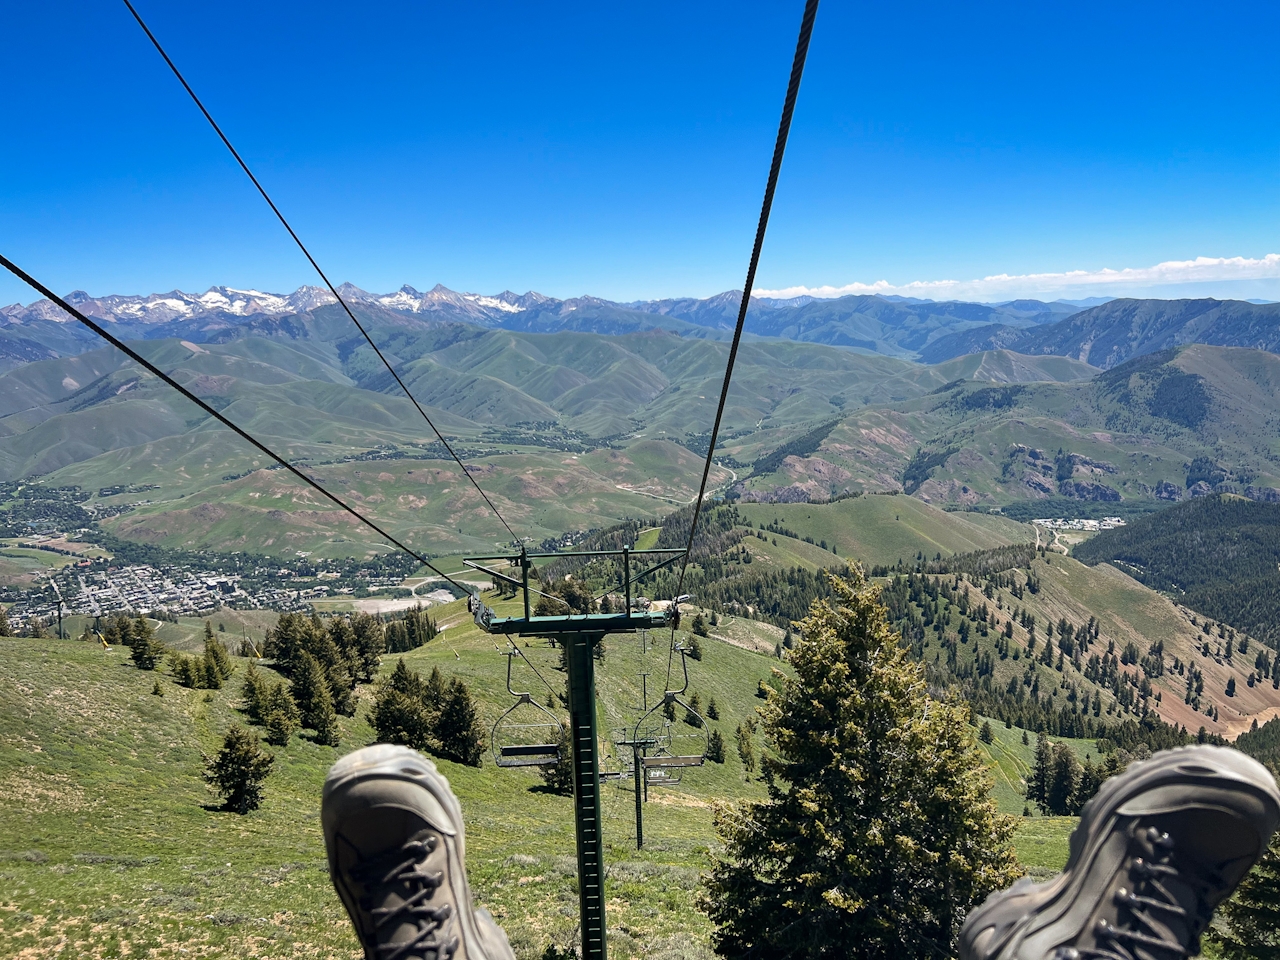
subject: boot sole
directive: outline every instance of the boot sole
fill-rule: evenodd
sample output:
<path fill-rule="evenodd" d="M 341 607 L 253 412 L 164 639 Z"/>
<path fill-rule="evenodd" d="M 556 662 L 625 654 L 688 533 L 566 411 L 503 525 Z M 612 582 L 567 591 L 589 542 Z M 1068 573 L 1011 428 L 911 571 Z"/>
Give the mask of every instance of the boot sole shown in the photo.
<path fill-rule="evenodd" d="M 1269 798 L 1274 809 L 1280 814 L 1280 795 L 1272 777 L 1260 763 L 1232 748 L 1196 745 L 1159 752 L 1152 759 L 1135 763 L 1122 774 L 1106 782 L 1082 812 L 1081 821 L 1070 838 L 1068 860 L 1060 875 L 1047 883 L 994 893 L 968 917 L 960 933 L 959 953 L 963 960 L 991 960 L 1002 955 L 1013 939 L 1025 933 L 1032 916 L 1042 920 L 1036 927 L 1040 930 L 1059 921 L 1079 895 L 1086 871 L 1077 870 L 1082 863 L 1090 863 L 1109 833 L 1097 826 L 1108 824 L 1124 805 L 1145 793 L 1171 784 L 1188 783 L 1205 786 L 1222 786 L 1224 782 L 1246 786 Z M 978 951 L 973 940 L 994 925 L 998 931 L 992 941 Z M 1000 915 L 1006 915 L 1004 930 L 1000 930 Z"/>
<path fill-rule="evenodd" d="M 423 789 L 451 822 L 440 825 L 448 853 L 448 876 L 453 895 L 459 906 L 456 917 L 465 954 L 468 960 L 509 960 L 510 952 L 503 953 L 494 941 L 494 932 L 486 930 L 482 933 L 465 871 L 465 832 L 461 806 L 445 778 L 431 761 L 412 749 L 400 745 L 378 744 L 355 751 L 342 758 L 331 767 L 324 786 L 322 808 L 341 803 L 343 793 L 356 785 L 372 780 L 392 780 L 412 784 Z M 330 853 L 330 871 L 335 871 L 335 864 Z M 489 920 L 489 926 L 499 929 Z"/>

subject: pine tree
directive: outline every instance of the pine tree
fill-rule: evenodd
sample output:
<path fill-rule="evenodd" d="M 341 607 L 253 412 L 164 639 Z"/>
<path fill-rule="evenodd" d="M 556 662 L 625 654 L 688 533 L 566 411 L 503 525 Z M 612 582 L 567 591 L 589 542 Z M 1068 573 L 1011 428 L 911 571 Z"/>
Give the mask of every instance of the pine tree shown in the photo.
<path fill-rule="evenodd" d="M 706 751 L 706 760 L 722 765 L 725 761 L 725 745 L 722 736 L 718 730 L 713 730 L 708 740 Z"/>
<path fill-rule="evenodd" d="M 1047 812 L 1058 816 L 1071 815 L 1079 811 L 1072 805 L 1077 794 L 1081 771 L 1081 766 L 1071 749 L 1066 744 L 1055 744 L 1053 750 L 1053 759 L 1047 799 Z"/>
<path fill-rule="evenodd" d="M 989 721 L 984 720 L 978 734 L 978 739 L 985 744 L 991 744 L 994 740 L 994 734 Z"/>
<path fill-rule="evenodd" d="M 699 635 L 695 633 L 689 637 L 688 643 L 686 644 L 686 648 L 689 658 L 700 662 L 703 658 L 703 648 L 699 639 Z"/>
<path fill-rule="evenodd" d="M 234 666 L 226 649 L 214 636 L 207 620 L 204 647 L 205 670 L 207 675 L 217 677 L 218 684 L 214 689 L 220 688 L 222 682 L 230 678 L 234 672 Z"/>
<path fill-rule="evenodd" d="M 670 699 L 665 699 L 662 706 L 662 712 L 665 719 L 669 721 L 675 721 L 675 708 L 674 701 Z"/>
<path fill-rule="evenodd" d="M 224 680 L 228 680 L 236 670 L 232 665 L 232 659 L 220 641 L 214 639 L 214 634 L 209 625 L 209 621 L 205 621 L 205 656 L 200 668 L 205 677 L 204 687 L 210 690 L 220 690 Z"/>
<path fill-rule="evenodd" d="M 540 765 L 538 772 L 548 791 L 559 796 L 572 796 L 574 792 L 572 747 L 569 737 L 568 729 L 562 725 L 557 736 L 556 742 L 559 750 L 557 763 Z"/>
<path fill-rule="evenodd" d="M 356 674 L 357 682 L 370 683 L 376 678 L 379 670 L 381 657 L 386 648 L 384 626 L 378 618 L 367 614 L 360 614 L 353 620 L 352 625 L 355 636 L 355 649 L 357 669 Z"/>
<path fill-rule="evenodd" d="M 753 773 L 756 767 L 754 748 L 750 731 L 741 724 L 737 727 L 735 734 L 739 756 L 746 772 Z"/>
<path fill-rule="evenodd" d="M 241 692 L 246 715 L 252 724 L 262 724 L 264 717 L 264 713 L 270 689 L 266 681 L 252 660 L 246 672 L 244 684 Z"/>
<path fill-rule="evenodd" d="M 290 685 L 290 693 L 298 708 L 301 725 L 305 728 L 319 731 L 326 722 L 331 726 L 337 722 L 333 719 L 335 712 L 328 682 L 318 662 L 308 653 L 304 651 L 299 658 Z"/>
<path fill-rule="evenodd" d="M 1051 743 L 1041 734 L 1037 739 L 1033 764 L 1031 774 L 1026 783 L 1025 795 L 1027 799 L 1038 806 L 1043 812 L 1047 810 L 1049 787 L 1052 776 L 1053 755 Z M 1026 738 L 1024 732 L 1024 743 Z"/>
<path fill-rule="evenodd" d="M 1268 850 L 1241 883 L 1232 898 L 1218 910 L 1217 915 L 1221 922 L 1207 930 L 1206 938 L 1217 946 L 1223 960 L 1280 960 L 1280 834 L 1273 838 Z"/>
<path fill-rule="evenodd" d="M 149 621 L 140 616 L 137 622 L 137 626 L 130 654 L 131 659 L 138 669 L 150 671 L 155 669 L 165 652 L 163 645 L 156 638 L 154 632 Z"/>
<path fill-rule="evenodd" d="M 476 767 L 481 766 L 486 737 L 478 708 L 463 681 L 455 677 L 449 684 L 435 726 L 434 732 L 441 755 L 457 762 Z"/>
<path fill-rule="evenodd" d="M 1106 777 L 1105 769 L 1102 764 L 1096 764 L 1087 756 L 1082 765 L 1076 792 L 1072 799 L 1071 807 L 1073 815 L 1080 813 L 1086 803 L 1095 796 Z"/>
<path fill-rule="evenodd" d="M 257 736 L 239 726 L 233 726 L 226 734 L 222 747 L 216 757 L 207 759 L 203 779 L 217 790 L 223 800 L 224 808 L 243 815 L 257 808 L 262 800 L 262 783 L 268 775 L 274 758 L 261 749 Z"/>
<path fill-rule="evenodd" d="M 700 715 L 701 707 L 701 702 L 698 694 L 694 693 L 691 697 L 685 712 L 684 721 L 688 725 L 701 728 L 704 725 Z"/>
<path fill-rule="evenodd" d="M 420 675 L 410 670 L 401 657 L 392 674 L 379 684 L 370 717 L 378 742 L 399 744 L 422 750 L 429 748 L 434 723 L 424 703 L 425 685 Z"/>
<path fill-rule="evenodd" d="M 695 637 L 708 637 L 709 633 L 706 621 L 702 613 L 698 612 L 694 617 L 690 625 L 690 629 Z M 700 659 L 699 655 L 693 659 Z"/>
<path fill-rule="evenodd" d="M 176 683 L 186 688 L 195 689 L 203 686 L 203 661 L 177 653 L 170 654 L 169 662 L 172 674 Z"/>
<path fill-rule="evenodd" d="M 720 714 L 717 703 L 713 696 L 709 701 L 706 715 L 708 719 L 718 721 L 720 718 Z"/>
<path fill-rule="evenodd" d="M 922 666 L 912 661 L 889 626 L 875 586 L 868 586 L 855 567 L 852 582 L 828 576 L 834 598 L 814 602 L 791 660 L 796 676 L 780 680 L 782 691 L 761 707 L 764 731 L 774 751 L 764 758 L 768 799 L 719 810 L 715 824 L 725 850 L 714 858 L 700 903 L 716 927 L 712 940 L 718 953 L 731 957 L 751 952 L 778 958 L 846 957 L 852 943 L 864 960 L 913 960 L 951 955 L 964 916 L 991 892 L 1004 887 L 1020 873 L 1011 844 L 1013 820 L 996 813 L 986 764 L 971 735 L 967 708 L 929 697 Z"/>
<path fill-rule="evenodd" d="M 437 666 L 433 666 L 432 671 L 427 680 L 421 694 L 423 700 L 429 713 L 437 714 L 443 706 L 447 689 L 442 674 Z"/>
<path fill-rule="evenodd" d="M 153 682 L 152 695 L 164 697 L 164 691 L 160 684 L 158 679 Z"/>
<path fill-rule="evenodd" d="M 278 682 L 272 686 L 267 698 L 264 710 L 264 724 L 267 730 L 267 741 L 273 745 L 282 747 L 287 745 L 291 737 L 300 727 L 297 707 L 282 682 Z"/>
<path fill-rule="evenodd" d="M 314 739 L 317 744 L 335 747 L 339 745 L 340 737 L 337 715 L 333 709 L 331 700 L 326 700 L 322 698 L 316 706 L 313 721 L 316 734 Z"/>

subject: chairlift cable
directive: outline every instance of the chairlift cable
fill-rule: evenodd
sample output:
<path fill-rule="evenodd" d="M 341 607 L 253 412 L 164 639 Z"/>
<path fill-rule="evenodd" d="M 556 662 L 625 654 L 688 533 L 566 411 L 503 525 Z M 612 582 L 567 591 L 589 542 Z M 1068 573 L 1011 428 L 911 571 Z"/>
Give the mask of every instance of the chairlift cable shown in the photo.
<path fill-rule="evenodd" d="M 130 1 L 123 0 L 125 5 L 220 139 L 258 191 L 319 276 L 419 413 L 511 536 L 513 542 L 518 542 L 519 538 L 460 458 L 397 373 L 307 248 L 233 145 Z"/>
<path fill-rule="evenodd" d="M 779 175 L 806 60 L 819 0 L 806 0 L 791 72 L 753 247 L 729 354 L 700 484 L 673 603 L 681 596 L 710 472 L 719 431 L 740 343 Z M 673 622 L 671 650 L 668 657 L 667 682 L 669 687 L 675 643 L 675 628 Z"/>
<path fill-rule="evenodd" d="M 393 545 L 468 595 L 472 595 L 472 590 L 435 567 L 428 559 L 387 532 L 260 441 L 173 379 L 120 340 L 71 305 L 1 254 L 0 262 L 8 271 L 54 303 L 75 319 L 192 402 L 287 470 Z"/>
<path fill-rule="evenodd" d="M 558 698 L 560 695 L 543 676 L 536 666 L 519 647 L 515 642 L 509 639 L 508 641 L 513 649 L 530 667 L 539 680 L 545 685 L 552 696 Z"/>

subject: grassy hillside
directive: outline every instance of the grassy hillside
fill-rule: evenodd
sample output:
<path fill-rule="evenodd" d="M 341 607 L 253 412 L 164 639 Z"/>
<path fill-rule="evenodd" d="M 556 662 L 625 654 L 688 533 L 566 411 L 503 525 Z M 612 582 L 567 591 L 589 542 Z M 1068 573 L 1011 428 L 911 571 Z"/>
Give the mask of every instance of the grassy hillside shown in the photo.
<path fill-rule="evenodd" d="M 1265 498 L 1280 485 L 1274 438 L 1280 419 L 1275 383 L 1280 382 L 1280 356 L 1253 350 L 1195 345 L 1139 358 L 1088 380 L 1063 383 L 989 384 L 951 381 L 925 395 L 885 404 L 868 396 L 862 409 L 850 410 L 817 450 L 805 456 L 789 457 L 769 475 L 744 478 L 740 488 L 745 496 L 769 499 L 823 499 L 845 490 L 886 491 L 900 488 L 937 505 L 992 508 L 1012 502 L 1037 502 L 1051 497 L 1077 501 L 1087 508 L 1123 501 L 1154 506 L 1188 496 L 1190 465 L 1203 457 L 1217 465 L 1219 489 Z M 754 436 L 727 441 L 725 451 L 741 460 L 759 455 Z"/>
<path fill-rule="evenodd" d="M 237 720 L 239 674 L 220 692 L 185 691 L 160 674 L 164 697 L 150 695 L 155 675 L 133 670 L 123 653 L 76 641 L 0 640 L 0 798 L 0 930 L 13 951 L 43 954 L 68 944 L 84 956 L 176 956 L 184 950 L 210 956 L 276 956 L 319 953 L 354 956 L 357 949 L 327 878 L 317 815 L 323 773 L 339 753 L 369 741 L 367 688 L 356 718 L 340 720 L 343 744 L 337 751 L 296 736 L 287 748 L 278 748 L 263 808 L 245 818 L 208 809 L 213 797 L 200 782 L 201 755 L 214 751 L 226 726 Z M 778 662 L 712 639 L 690 676 L 704 703 L 714 695 L 723 715 L 717 725 L 731 744 L 727 763 L 688 770 L 678 787 L 652 788 L 645 810 L 646 849 L 634 851 L 633 798 L 622 784 L 604 789 L 612 951 L 617 957 L 706 957 L 708 928 L 691 902 L 712 836 L 711 805 L 718 800 L 761 796 L 762 785 L 745 777 L 732 746 L 732 729 L 755 707 L 755 680 L 768 675 Z M 475 892 L 506 926 L 521 958 L 538 957 L 548 942 L 566 942 L 577 922 L 570 801 L 543 793 L 532 773 L 467 768 L 440 761 L 468 813 L 468 849 Z M 433 667 L 467 679 L 490 719 L 509 704 L 502 682 L 505 661 L 459 608 L 443 612 L 444 634 L 404 658 L 416 670 Z M 643 694 L 638 672 L 649 670 L 651 693 L 665 669 L 665 639 L 613 637 L 600 670 L 601 729 L 635 723 Z M 1029 868 L 1042 873 L 1061 865 L 1070 822 L 1035 818 L 1020 827 L 1019 850 Z M 526 652 L 553 683 L 563 682 L 553 651 L 533 643 Z M 1015 775 L 1024 755 L 1016 743 L 1001 751 L 1000 766 Z M 517 686 L 536 686 L 536 678 L 518 671 Z"/>
<path fill-rule="evenodd" d="M 1280 360 L 1257 351 L 1199 346 L 1149 357 L 1098 376 L 1077 360 L 993 351 L 927 366 L 813 344 L 751 342 L 742 347 L 718 447 L 717 490 L 735 484 L 747 499 L 818 501 L 853 491 L 908 491 L 921 500 L 955 509 L 1044 500 L 1095 507 L 1097 501 L 1155 505 L 1185 494 L 1188 464 L 1209 457 L 1237 492 L 1280 486 L 1271 443 L 1280 415 L 1275 399 Z M 726 344 L 655 331 L 614 337 L 576 333 L 538 334 L 499 330 L 445 336 L 444 328 L 400 323 L 386 333 L 410 383 L 507 515 L 535 542 L 568 530 L 606 526 L 625 516 L 653 517 L 692 498 L 722 375 Z M 149 500 L 115 525 L 122 535 L 172 546 L 351 553 L 380 548 L 284 479 L 252 476 L 268 463 L 163 386 L 104 349 L 76 357 L 32 363 L 0 376 L 0 478 L 42 474 L 86 488 L 156 484 L 150 496 L 117 495 L 112 504 Z M 382 368 L 362 351 L 342 352 L 318 320 L 296 337 L 248 336 L 222 344 L 153 339 L 143 347 L 163 368 L 326 483 L 345 491 L 420 548 L 435 554 L 486 547 L 507 538 Z M 815 447 L 785 452 L 817 428 L 825 432 Z"/>
<path fill-rule="evenodd" d="M 866 567 L 912 559 L 920 552 L 931 559 L 937 552 L 945 555 L 1035 540 L 1034 528 L 1002 518 L 960 513 L 949 513 L 909 496 L 863 496 L 825 504 L 739 504 L 740 513 L 755 527 L 775 525 L 834 548 L 839 557 L 861 561 Z"/>

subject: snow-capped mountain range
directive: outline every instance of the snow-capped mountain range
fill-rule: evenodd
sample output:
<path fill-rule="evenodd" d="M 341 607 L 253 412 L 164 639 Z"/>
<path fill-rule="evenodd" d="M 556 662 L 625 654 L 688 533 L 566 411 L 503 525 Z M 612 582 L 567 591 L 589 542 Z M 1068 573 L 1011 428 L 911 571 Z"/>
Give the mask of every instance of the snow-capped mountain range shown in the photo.
<path fill-rule="evenodd" d="M 207 316 L 239 317 L 295 315 L 337 302 L 330 290 L 317 286 L 303 286 L 287 295 L 215 285 L 201 295 L 176 291 L 146 295 L 116 295 L 93 297 L 83 291 L 75 291 L 65 297 L 68 302 L 87 315 L 108 322 L 132 321 L 146 323 L 164 323 Z M 347 304 L 374 304 L 399 312 L 422 313 L 437 311 L 475 315 L 476 319 L 493 318 L 549 303 L 550 299 L 532 291 L 521 296 L 507 291 L 494 296 L 454 292 L 439 284 L 425 294 L 407 285 L 390 294 L 373 294 L 347 283 L 337 289 Z M 7 322 L 20 324 L 36 319 L 62 322 L 73 319 L 47 299 L 25 306 L 18 304 L 0 308 L 0 316 Z"/>
<path fill-rule="evenodd" d="M 816 343 L 909 359 L 982 349 L 973 338 L 999 346 L 1015 343 L 1024 331 L 1059 321 L 1079 311 L 1079 304 L 1020 300 L 998 305 L 866 295 L 827 299 L 804 297 L 784 299 L 753 298 L 747 315 L 746 335 Z M 404 329 L 418 323 L 463 323 L 483 328 L 540 333 L 573 332 L 622 335 L 659 329 L 702 339 L 727 339 L 733 332 L 742 293 L 731 290 L 708 298 L 680 298 L 622 303 L 589 296 L 560 300 L 536 292 L 485 294 L 458 292 L 439 284 L 424 293 L 408 284 L 391 293 L 372 293 L 345 282 L 338 290 L 343 300 L 374 327 Z M 217 285 L 200 294 L 175 291 L 145 295 L 92 296 L 77 290 L 65 298 L 77 309 L 103 323 L 116 325 L 117 334 L 127 340 L 181 339 L 193 342 L 218 342 L 244 336 L 334 336 L 347 322 L 335 308 L 335 296 L 324 287 L 304 286 L 288 294 Z M 94 338 L 51 302 L 44 300 L 0 308 L 0 370 L 17 363 L 83 352 Z M 953 335 L 968 338 L 951 345 Z"/>

